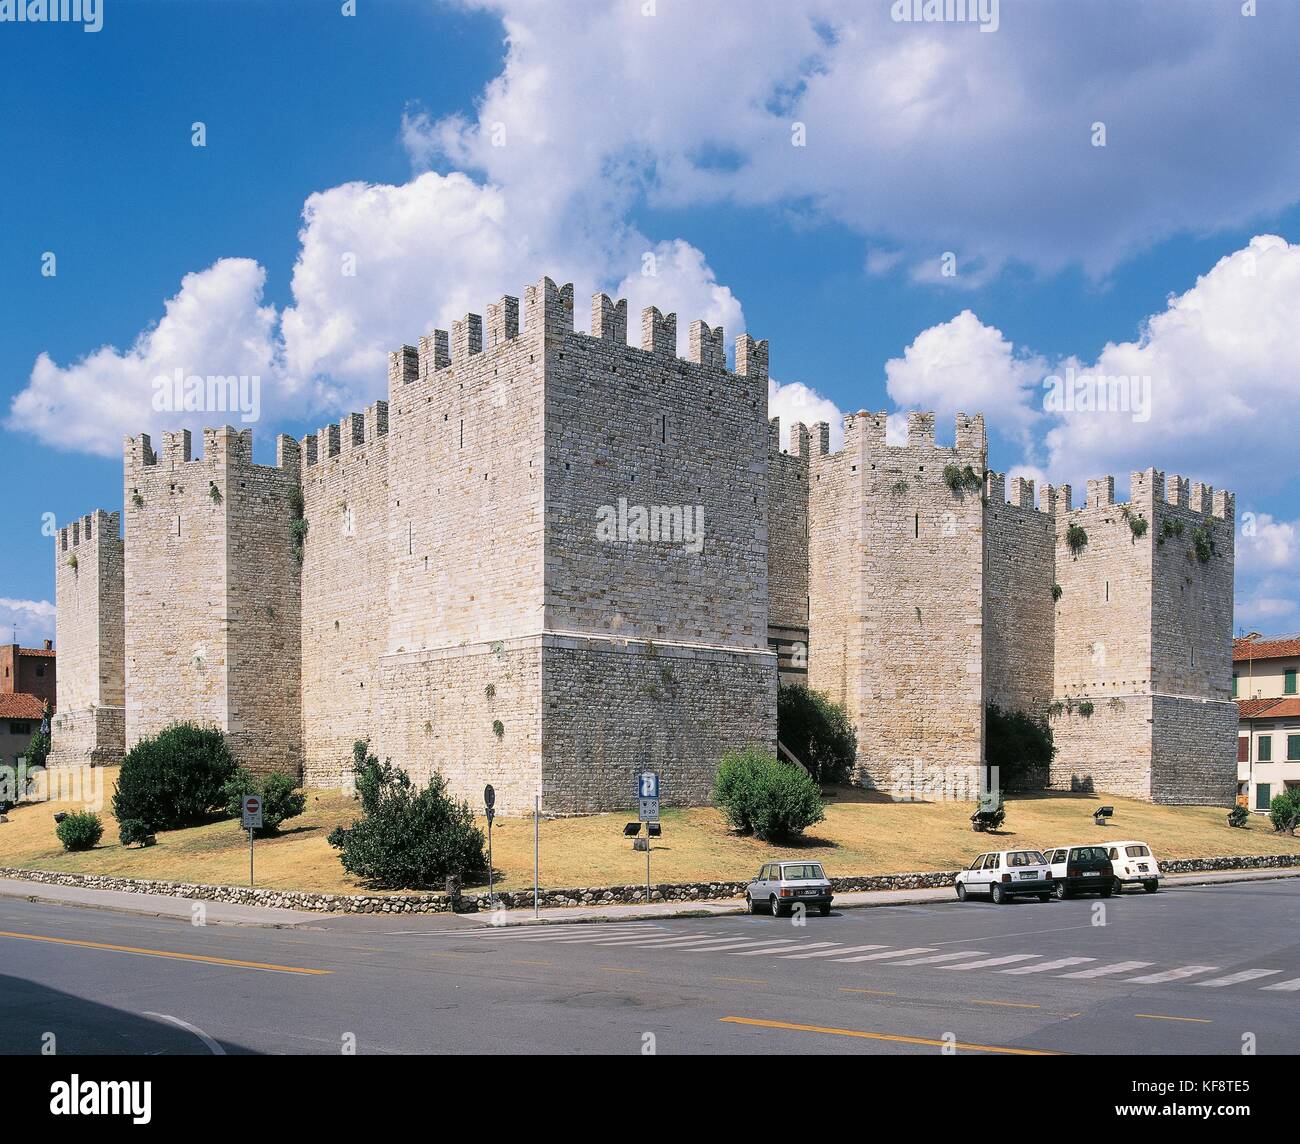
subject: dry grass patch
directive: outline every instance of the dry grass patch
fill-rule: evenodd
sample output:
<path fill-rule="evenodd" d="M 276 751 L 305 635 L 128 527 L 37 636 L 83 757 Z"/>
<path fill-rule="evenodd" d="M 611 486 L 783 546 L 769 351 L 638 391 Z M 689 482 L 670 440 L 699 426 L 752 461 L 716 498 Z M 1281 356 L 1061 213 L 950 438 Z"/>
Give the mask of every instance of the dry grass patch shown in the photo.
<path fill-rule="evenodd" d="M 1254 815 L 1246 829 L 1227 828 L 1225 807 L 1161 807 L 1113 796 L 1053 794 L 1009 798 L 1005 831 L 978 835 L 969 828 L 970 803 L 896 803 L 884 796 L 844 787 L 828 802 L 825 818 L 799 847 L 776 847 L 730 834 L 720 813 L 711 807 L 664 811 L 664 832 L 651 854 L 655 882 L 730 880 L 752 875 L 763 861 L 776 857 L 812 857 L 823 862 L 832 876 L 958 868 L 983 850 L 1124 838 L 1145 839 L 1161 858 L 1300 852 L 1298 840 L 1273 833 L 1266 820 Z M 123 849 L 109 802 L 118 769 L 104 768 L 104 841 L 91 852 L 65 853 L 54 834 L 53 811 L 80 808 L 79 803 L 21 805 L 0 828 L 0 865 L 139 878 L 240 885 L 247 883 L 247 835 L 233 819 L 158 835 L 156 847 Z M 261 887 L 337 893 L 372 893 L 345 873 L 326 839 L 331 830 L 359 817 L 359 805 L 343 792 L 309 791 L 305 814 L 288 822 L 282 835 L 255 842 L 257 884 Z M 631 812 L 544 821 L 541 825 L 541 882 L 550 888 L 639 882 L 645 877 L 645 860 L 620 833 Z M 533 879 L 533 827 L 531 819 L 497 818 L 493 833 L 493 855 L 502 888 L 528 888 Z M 1091 809 L 1103 802 L 1116 806 L 1112 826 L 1093 826 Z"/>

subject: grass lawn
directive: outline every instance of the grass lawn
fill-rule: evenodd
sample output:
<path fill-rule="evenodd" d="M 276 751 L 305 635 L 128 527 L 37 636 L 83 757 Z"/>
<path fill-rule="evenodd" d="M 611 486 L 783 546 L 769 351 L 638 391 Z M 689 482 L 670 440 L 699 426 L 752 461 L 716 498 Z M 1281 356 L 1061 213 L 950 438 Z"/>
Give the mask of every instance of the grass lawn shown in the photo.
<path fill-rule="evenodd" d="M 1273 833 L 1266 819 L 1252 815 L 1247 829 L 1228 828 L 1225 808 L 1163 807 L 1111 796 L 1055 794 L 1009 798 L 1004 831 L 977 835 L 969 825 L 971 803 L 895 803 L 885 796 L 847 788 L 838 790 L 827 806 L 826 817 L 799 847 L 776 848 L 731 834 L 715 808 L 665 810 L 662 836 L 652 852 L 652 877 L 658 883 L 740 878 L 753 874 L 762 862 L 775 857 L 804 856 L 821 860 L 831 876 L 955 869 L 986 849 L 1135 837 L 1149 843 L 1159 858 L 1300 852 L 1298 839 Z M 92 852 L 64 853 L 54 833 L 53 810 L 81 808 L 68 802 L 18 806 L 0 826 L 0 865 L 187 882 L 246 885 L 248 873 L 247 835 L 233 819 L 159 835 L 156 847 L 123 849 L 108 802 L 117 776 L 116 768 L 104 768 L 104 840 Z M 347 825 L 359 814 L 358 804 L 339 791 L 310 791 L 305 814 L 288 822 L 280 836 L 255 843 L 257 884 L 262 887 L 345 893 L 371 892 L 345 874 L 326 838 L 335 825 Z M 620 833 L 631 812 L 541 822 L 541 882 L 552 888 L 641 882 L 645 875 L 645 860 Z M 493 833 L 493 856 L 502 888 L 530 888 L 533 876 L 533 828 L 531 819 L 497 819 Z M 1103 801 L 1116 807 L 1111 826 L 1094 827 L 1090 811 Z"/>

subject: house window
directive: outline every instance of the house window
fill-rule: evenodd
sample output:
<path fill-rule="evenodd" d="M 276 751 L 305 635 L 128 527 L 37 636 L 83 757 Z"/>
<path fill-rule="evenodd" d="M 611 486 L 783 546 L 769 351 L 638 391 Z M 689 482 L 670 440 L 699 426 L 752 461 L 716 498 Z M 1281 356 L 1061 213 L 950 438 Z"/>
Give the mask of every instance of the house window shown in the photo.
<path fill-rule="evenodd" d="M 1262 762 L 1271 762 L 1271 749 L 1272 735 L 1265 734 L 1260 736 L 1257 742 L 1257 761 Z"/>
<path fill-rule="evenodd" d="M 45 672 L 45 668 L 43 664 L 39 664 L 36 668 L 36 677 L 44 677 Z"/>
<path fill-rule="evenodd" d="M 1288 761 L 1300 761 L 1300 734 L 1289 734 L 1287 737 L 1287 757 Z"/>
<path fill-rule="evenodd" d="M 1297 694 L 1297 668 L 1285 669 L 1284 676 L 1284 694 L 1293 695 Z"/>
<path fill-rule="evenodd" d="M 1256 791 L 1255 810 L 1265 810 L 1269 809 L 1271 784 L 1265 783 L 1256 784 Z"/>
<path fill-rule="evenodd" d="M 1233 698 L 1238 698 L 1238 682 L 1239 678 L 1237 674 L 1234 673 L 1232 677 L 1231 694 Z"/>
<path fill-rule="evenodd" d="M 31 735 L 31 724 L 21 722 L 11 722 L 9 727 L 11 735 Z"/>
<path fill-rule="evenodd" d="M 1249 761 L 1249 738 L 1246 736 L 1239 736 L 1238 741 L 1238 745 L 1237 762 L 1245 762 Z"/>

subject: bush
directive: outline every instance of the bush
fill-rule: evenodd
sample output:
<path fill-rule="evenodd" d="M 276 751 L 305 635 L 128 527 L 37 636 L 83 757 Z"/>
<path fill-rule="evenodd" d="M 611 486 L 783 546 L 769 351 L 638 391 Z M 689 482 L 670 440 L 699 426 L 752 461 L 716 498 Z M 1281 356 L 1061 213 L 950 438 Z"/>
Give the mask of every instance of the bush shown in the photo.
<path fill-rule="evenodd" d="M 242 768 L 237 768 L 233 777 L 224 784 L 223 791 L 227 813 L 235 818 L 242 818 L 242 799 L 249 794 L 260 794 L 263 805 L 263 827 L 255 833 L 259 836 L 274 835 L 283 821 L 300 815 L 305 811 L 306 797 L 293 778 L 278 772 L 256 778 Z"/>
<path fill-rule="evenodd" d="M 153 833 L 146 823 L 138 819 L 128 819 L 119 823 L 119 840 L 123 846 L 138 845 L 142 847 L 154 845 L 156 840 Z"/>
<path fill-rule="evenodd" d="M 152 738 L 139 741 L 125 756 L 112 800 L 113 812 L 119 823 L 132 819 L 141 821 L 150 831 L 196 825 L 226 807 L 223 787 L 236 773 L 236 763 L 221 731 L 183 722 L 168 727 Z"/>
<path fill-rule="evenodd" d="M 56 826 L 56 834 L 67 851 L 81 851 L 93 849 L 99 842 L 103 833 L 102 823 L 98 815 L 90 812 L 74 812 L 66 815 Z"/>
<path fill-rule="evenodd" d="M 986 711 L 985 756 L 987 765 L 999 769 L 999 786 L 1014 790 L 1045 786 L 1048 779 L 1050 763 L 1055 753 L 1052 730 L 1046 720 L 1033 718 L 1023 712 L 1005 711 L 995 704 L 990 704 Z"/>
<path fill-rule="evenodd" d="M 785 763 L 758 748 L 749 748 L 741 752 L 728 752 L 723 756 L 717 775 L 713 797 L 732 826 L 743 833 L 750 833 L 764 841 L 783 841 L 798 835 L 807 827 L 824 819 L 823 803 L 818 785 L 810 775 L 792 764 Z"/>
<path fill-rule="evenodd" d="M 816 781 L 822 783 L 841 783 L 848 780 L 856 754 L 856 735 L 843 706 L 831 702 L 825 695 L 796 684 L 781 684 L 778 688 L 778 741 L 805 765 Z"/>
<path fill-rule="evenodd" d="M 328 836 L 329 845 L 339 850 L 344 869 L 376 888 L 430 888 L 443 883 L 449 874 L 477 873 L 486 869 L 484 834 L 475 826 L 473 814 L 466 802 L 455 802 L 446 792 L 446 779 L 435 773 L 425 788 L 416 790 L 407 774 L 386 760 L 382 765 L 368 750 L 368 744 L 358 741 L 354 747 L 354 772 L 357 794 L 365 816 L 348 827 L 338 827 Z"/>
<path fill-rule="evenodd" d="M 1292 788 L 1273 797 L 1270 803 L 1269 817 L 1275 832 L 1294 835 L 1297 826 L 1300 822 L 1300 788 Z"/>
<path fill-rule="evenodd" d="M 42 720 L 24 752 L 24 757 L 29 775 L 36 770 L 45 767 L 51 744 L 50 720 L 51 716 L 48 700 L 44 705 Z"/>
<path fill-rule="evenodd" d="M 986 808 L 982 806 L 973 813 L 970 818 L 973 829 L 977 832 L 985 832 L 999 829 L 1003 824 L 1006 817 L 1005 802 L 1001 794 L 999 793 L 996 805 Z"/>
<path fill-rule="evenodd" d="M 1236 803 L 1227 814 L 1227 822 L 1230 827 L 1239 828 L 1245 827 L 1250 817 L 1247 807 Z"/>

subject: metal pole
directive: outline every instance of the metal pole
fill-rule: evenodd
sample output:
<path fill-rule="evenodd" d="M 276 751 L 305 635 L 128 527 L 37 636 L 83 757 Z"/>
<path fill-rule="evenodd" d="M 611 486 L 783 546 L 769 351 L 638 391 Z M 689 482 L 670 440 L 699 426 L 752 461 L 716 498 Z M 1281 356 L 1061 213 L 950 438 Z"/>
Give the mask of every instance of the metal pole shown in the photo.
<path fill-rule="evenodd" d="M 254 887 L 253 854 L 253 829 L 250 825 L 249 832 L 249 850 L 250 872 L 250 888 Z"/>
<path fill-rule="evenodd" d="M 488 857 L 489 867 L 488 871 L 489 875 L 489 904 L 492 904 L 494 900 L 494 890 L 492 860 L 492 820 L 489 816 L 488 827 L 488 846 L 489 852 Z"/>
<path fill-rule="evenodd" d="M 539 919 L 539 812 L 540 796 L 535 795 L 534 818 L 534 874 L 534 918 Z"/>
<path fill-rule="evenodd" d="M 646 876 L 646 886 L 647 892 L 646 901 L 649 905 L 651 898 L 650 852 L 652 843 L 652 839 L 649 834 L 647 826 L 646 851 L 646 865 L 647 869 Z"/>

